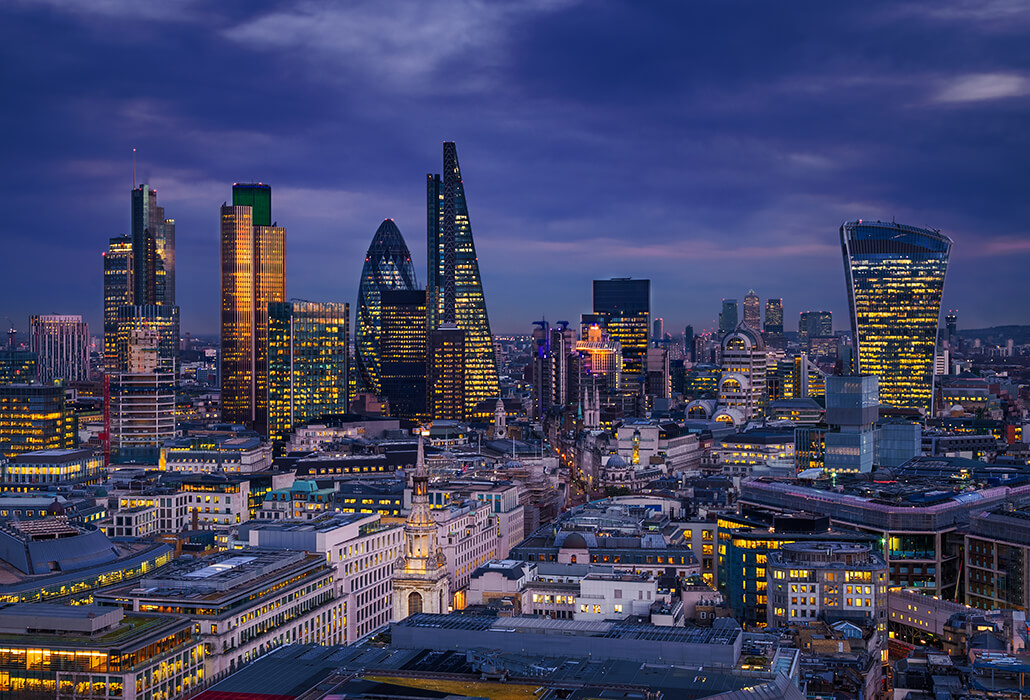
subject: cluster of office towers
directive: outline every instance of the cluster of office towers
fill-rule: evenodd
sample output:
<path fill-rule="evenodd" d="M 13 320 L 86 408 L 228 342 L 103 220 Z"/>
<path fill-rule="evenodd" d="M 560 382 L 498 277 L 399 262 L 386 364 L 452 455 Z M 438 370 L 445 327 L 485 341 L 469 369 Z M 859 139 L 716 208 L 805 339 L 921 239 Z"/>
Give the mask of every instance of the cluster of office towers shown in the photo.
<path fill-rule="evenodd" d="M 286 230 L 271 220 L 271 187 L 260 184 L 234 184 L 232 204 L 224 204 L 221 211 L 221 354 L 222 419 L 250 427 L 276 441 L 283 441 L 295 425 L 327 414 L 345 412 L 355 397 L 387 403 L 392 415 L 415 420 L 468 418 L 498 396 L 498 372 L 463 185 L 454 143 L 444 143 L 443 173 L 427 176 L 427 230 L 428 276 L 426 287 L 419 286 L 408 248 L 395 223 L 387 218 L 377 230 L 362 268 L 356 313 L 355 346 L 352 368 L 349 355 L 350 304 L 286 299 Z"/>
<path fill-rule="evenodd" d="M 443 173 L 427 175 L 427 279 L 424 287 L 418 283 L 410 253 L 396 224 L 387 218 L 376 232 L 362 268 L 357 302 L 354 353 L 350 353 L 350 304 L 287 299 L 286 285 L 286 231 L 272 219 L 271 188 L 263 183 L 234 184 L 231 202 L 221 207 L 221 357 L 222 419 L 249 427 L 277 442 L 285 440 L 294 425 L 328 414 L 346 412 L 353 397 L 364 395 L 388 404 L 391 415 L 416 420 L 490 418 L 499 396 L 497 364 L 461 174 L 454 143 L 443 144 Z M 179 310 L 175 303 L 175 221 L 165 217 L 155 190 L 141 184 L 132 190 L 132 235 L 111 238 L 104 259 L 104 368 L 111 380 L 114 444 L 132 451 L 133 410 L 145 415 L 136 427 L 140 448 L 154 449 L 174 434 L 174 385 L 179 346 Z M 930 410 L 934 355 L 943 283 L 951 241 L 938 232 L 889 222 L 845 222 L 841 234 L 856 360 L 848 371 L 878 375 L 882 402 Z M 537 350 L 567 356 L 571 348 L 585 358 L 577 376 L 611 376 L 609 364 L 618 363 L 621 376 L 652 396 L 668 395 L 668 370 L 655 372 L 656 387 L 649 386 L 648 367 L 662 359 L 649 361 L 650 289 L 648 280 L 613 279 L 594 282 L 594 313 L 582 315 L 580 341 L 565 324 L 540 326 Z M 538 410 L 580 399 L 580 387 L 552 374 L 546 394 L 538 391 Z M 829 311 L 801 315 L 800 334 L 833 335 Z M 783 335 L 782 299 L 766 301 L 765 335 Z M 760 325 L 760 299 L 752 292 L 745 297 L 743 322 L 756 330 Z M 738 327 L 736 302 L 725 299 L 719 325 L 726 334 Z"/>

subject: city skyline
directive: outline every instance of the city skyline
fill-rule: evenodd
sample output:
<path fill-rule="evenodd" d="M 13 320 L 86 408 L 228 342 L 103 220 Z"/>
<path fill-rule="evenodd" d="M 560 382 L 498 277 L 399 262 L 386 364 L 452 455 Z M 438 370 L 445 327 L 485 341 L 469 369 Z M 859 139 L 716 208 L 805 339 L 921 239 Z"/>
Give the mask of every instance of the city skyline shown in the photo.
<path fill-rule="evenodd" d="M 276 188 L 278 218 L 290 222 L 291 296 L 341 302 L 353 301 L 369 232 L 386 217 L 419 240 L 424 220 L 422 175 L 435 169 L 442 140 L 460 141 L 476 220 L 477 250 L 494 333 L 530 333 L 534 318 L 571 321 L 590 310 L 590 281 L 622 276 L 652 280 L 652 313 L 670 333 L 713 328 L 722 298 L 784 298 L 784 326 L 790 331 L 802 309 L 830 309 L 844 331 L 848 300 L 835 234 L 845 219 L 892 220 L 939 229 L 956 242 L 942 308 L 959 310 L 959 329 L 1028 321 L 1002 300 L 1023 298 L 1030 284 L 1021 271 L 1030 260 L 1023 169 L 1029 147 L 1019 136 L 1030 93 L 1026 62 L 1018 48 L 1030 9 L 1009 3 L 876 5 L 855 9 L 806 4 L 790 13 L 754 4 L 745 21 L 728 8 L 683 8 L 680 14 L 607 3 L 587 14 L 581 3 L 529 3 L 517 9 L 455 3 L 428 17 L 416 4 L 399 3 L 400 10 L 289 8 L 258 4 L 242 21 L 231 9 L 172 3 L 159 9 L 115 0 L 86 7 L 55 1 L 3 7 L 6 64 L 20 67 L 4 78 L 14 105 L 0 119 L 11 139 L 0 199 L 6 214 L 0 237 L 21 255 L 6 255 L 0 273 L 11 281 L 1 310 L 25 336 L 29 314 L 82 314 L 96 336 L 102 326 L 101 255 L 111 237 L 131 234 L 125 191 L 147 182 L 175 218 L 177 291 L 182 331 L 211 336 L 218 330 L 218 206 L 232 181 L 264 181 Z M 236 76 L 243 103 L 216 107 L 227 72 Z M 394 35 L 377 64 L 365 56 L 373 38 L 392 28 Z M 477 51 L 478 64 L 444 85 L 465 49 Z M 45 261 L 52 283 L 34 286 L 26 260 Z M 56 181 L 60 188 L 64 217 L 44 217 Z M 633 178 L 632 196 L 611 196 L 613 184 Z M 425 269 L 426 252 L 418 242 L 411 249 L 414 268 Z M 703 25 L 713 28 L 684 42 L 683 28 Z M 256 104 L 290 104 L 289 110 L 256 110 Z M 618 50 L 583 51 L 606 40 Z M 325 61 L 333 71 L 314 70 L 307 60 Z M 138 148 L 135 182 L 131 148 Z"/>

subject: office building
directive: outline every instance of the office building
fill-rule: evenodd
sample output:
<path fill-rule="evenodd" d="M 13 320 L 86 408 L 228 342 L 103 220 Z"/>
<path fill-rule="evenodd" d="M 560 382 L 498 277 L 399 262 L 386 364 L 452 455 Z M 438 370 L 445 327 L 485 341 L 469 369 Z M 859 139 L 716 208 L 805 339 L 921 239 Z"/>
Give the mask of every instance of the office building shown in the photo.
<path fill-rule="evenodd" d="M 466 351 L 466 340 L 464 332 L 455 323 L 443 323 L 435 330 L 430 332 L 430 353 L 427 397 L 432 420 L 464 420 L 466 416 L 465 410 L 468 405 L 465 393 L 470 384 L 466 381 L 466 371 L 465 362 L 469 355 Z"/>
<path fill-rule="evenodd" d="M 111 238 L 104 259 L 104 366 L 107 373 L 126 372 L 125 344 L 132 332 L 142 327 L 158 328 L 161 335 L 161 355 L 172 369 L 177 365 L 179 352 L 179 311 L 175 303 L 175 221 L 164 217 L 164 208 L 157 205 L 157 192 L 145 183 L 131 190 L 131 235 Z"/>
<path fill-rule="evenodd" d="M 428 359 L 427 350 L 427 318 L 426 295 L 425 290 L 382 290 L 380 294 L 380 327 L 379 350 L 381 385 L 380 397 L 388 403 L 390 415 L 411 420 L 422 420 L 428 417 L 427 392 Z"/>
<path fill-rule="evenodd" d="M 37 358 L 36 354 L 30 351 L 8 349 L 0 350 L 0 384 L 31 383 L 36 381 L 38 376 Z"/>
<path fill-rule="evenodd" d="M 620 343 L 622 355 L 622 383 L 638 389 L 644 380 L 644 366 L 650 326 L 650 279 L 613 278 L 608 280 L 593 280 L 593 313 L 600 320 L 600 324 L 609 338 Z"/>
<path fill-rule="evenodd" d="M 4 426 L 0 434 L 0 454 L 9 457 L 26 452 L 56 449 L 71 449 L 77 446 L 77 422 L 66 402 L 64 385 L 59 384 L 13 384 L 0 386 L 0 426 Z"/>
<path fill-rule="evenodd" d="M 151 464 L 157 464 L 161 446 L 176 435 L 175 404 L 175 374 L 155 371 L 142 373 L 119 372 L 110 376 L 110 415 L 112 460 L 119 463 L 133 462 Z"/>
<path fill-rule="evenodd" d="M 665 347 L 652 347 L 647 349 L 645 359 L 645 392 L 647 396 L 663 399 L 670 399 L 672 391 L 669 352 Z"/>
<path fill-rule="evenodd" d="M 882 635 L 886 634 L 887 567 L 882 557 L 872 552 L 868 545 L 852 542 L 797 542 L 782 544 L 778 549 L 769 552 L 766 564 L 768 597 L 767 622 L 769 627 L 809 624 L 817 619 L 863 621 L 878 627 Z"/>
<path fill-rule="evenodd" d="M 174 375 L 177 371 L 177 361 L 179 350 L 179 306 L 147 304 L 134 304 L 120 307 L 115 313 L 117 332 L 114 342 L 114 356 L 109 373 L 130 371 L 132 346 L 136 343 L 140 333 L 154 333 L 156 340 L 156 355 L 159 359 L 156 367 Z"/>
<path fill-rule="evenodd" d="M 814 338 L 833 337 L 832 316 L 832 312 L 828 311 L 805 311 L 800 313 L 799 318 L 799 340 L 804 347 Z"/>
<path fill-rule="evenodd" d="M 342 643 L 344 636 L 344 607 L 333 582 L 333 569 L 324 555 L 290 551 L 244 549 L 196 559 L 182 558 L 133 584 L 108 588 L 94 596 L 97 604 L 122 607 L 127 612 L 165 612 L 190 623 L 209 652 L 204 659 L 204 677 L 214 678 L 245 664 L 277 647 L 291 643 Z"/>
<path fill-rule="evenodd" d="M 719 315 L 719 329 L 720 335 L 731 332 L 738 326 L 738 303 L 736 299 L 722 299 L 722 309 Z"/>
<path fill-rule="evenodd" d="M 133 303 L 175 306 L 175 221 L 164 217 L 164 208 L 157 205 L 157 191 L 144 183 L 132 190 L 132 214 L 131 225 L 132 251 Z"/>
<path fill-rule="evenodd" d="M 831 528 L 832 524 L 826 516 L 804 512 L 800 510 L 783 513 L 751 512 L 746 508 L 739 514 L 724 513 L 717 517 L 718 586 L 733 610 L 734 616 L 741 624 L 763 626 L 767 621 L 769 598 L 768 567 L 770 554 L 791 543 L 799 542 L 816 545 L 832 542 L 868 544 L 875 540 L 870 535 Z"/>
<path fill-rule="evenodd" d="M 271 225 L 271 189 L 267 184 L 237 184 L 233 185 L 233 204 L 221 206 L 221 416 L 223 420 L 244 425 L 266 435 L 268 431 L 268 304 L 286 301 L 286 271 L 285 228 Z"/>
<path fill-rule="evenodd" d="M 367 251 L 359 285 L 355 330 L 355 365 L 359 390 L 370 392 L 378 396 L 382 396 L 380 335 L 381 331 L 381 292 L 388 290 L 410 291 L 419 289 L 410 253 L 398 228 L 392 219 L 385 219 L 378 228 Z"/>
<path fill-rule="evenodd" d="M 932 414 L 935 352 L 941 300 L 952 240 L 938 231 L 893 223 L 857 220 L 843 223 L 840 233 L 849 301 L 850 318 L 856 357 L 855 373 L 872 374 L 878 377 L 881 403 L 899 407 L 916 408 L 926 414 Z"/>
<path fill-rule="evenodd" d="M 348 347 L 349 343 L 349 304 L 293 300 L 288 302 L 272 302 L 267 305 L 268 339 L 267 350 L 267 385 L 268 435 L 276 443 L 286 443 L 295 425 L 313 420 L 323 415 L 347 412 Z"/>
<path fill-rule="evenodd" d="M 337 595 L 343 602 L 346 613 L 342 642 L 352 644 L 389 624 L 393 616 L 392 586 L 390 582 L 395 562 L 403 553 L 403 530 L 400 525 L 384 523 L 377 514 L 334 514 L 306 521 L 289 520 L 248 524 L 241 528 L 241 535 L 254 548 L 302 551 L 321 554 L 332 565 Z"/>
<path fill-rule="evenodd" d="M 696 361 L 694 349 L 694 330 L 692 325 L 688 325 L 684 327 L 683 343 L 685 359 L 691 362 L 695 362 Z"/>
<path fill-rule="evenodd" d="M 946 338 L 949 348 L 954 350 L 959 348 L 960 341 L 957 330 L 957 312 L 953 310 L 948 312 L 945 318 L 946 322 Z"/>
<path fill-rule="evenodd" d="M 37 355 L 37 366 L 38 380 L 43 383 L 52 383 L 57 380 L 72 381 L 84 381 L 88 379 L 89 361 L 89 339 L 88 326 L 79 315 L 35 315 L 30 318 L 30 350 Z"/>
<path fill-rule="evenodd" d="M 750 328 L 747 324 L 741 324 L 733 331 L 725 335 L 722 342 L 722 373 L 718 387 L 718 410 L 714 418 L 740 426 L 764 413 L 767 366 L 767 361 L 764 341 L 758 331 Z"/>
<path fill-rule="evenodd" d="M 1030 575 L 1026 566 L 1030 558 L 1030 508 L 1024 506 L 1018 508 L 1004 507 L 972 514 L 970 518 L 969 531 L 965 536 L 964 547 L 966 568 L 964 572 L 965 603 L 974 607 L 987 610 L 1012 609 L 1027 611 L 1030 607 Z"/>
<path fill-rule="evenodd" d="M 133 303 L 134 284 L 133 277 L 133 254 L 132 239 L 129 235 L 110 238 L 108 250 L 104 254 L 104 363 L 105 371 L 109 372 L 118 370 L 117 352 L 118 320 L 119 309 Z"/>
<path fill-rule="evenodd" d="M 568 328 L 567 322 L 561 321 L 552 326 L 545 320 L 533 322 L 538 327 L 533 330 L 533 356 L 532 373 L 533 418 L 540 418 L 553 406 L 564 407 L 568 402 L 571 394 L 570 358 L 575 340 L 575 332 Z"/>
<path fill-rule="evenodd" d="M 756 331 L 761 331 L 761 307 L 760 298 L 754 290 L 751 290 L 745 295 L 743 305 L 743 313 L 744 315 L 743 322 Z"/>
<path fill-rule="evenodd" d="M 825 434 L 825 470 L 834 473 L 867 473 L 872 471 L 874 460 L 876 436 L 875 425 L 879 417 L 879 403 L 876 377 L 871 375 L 826 376 L 826 409 L 825 420 L 829 426 Z"/>
<path fill-rule="evenodd" d="M 595 380 L 601 380 L 606 390 L 612 392 L 619 392 L 622 387 L 622 371 L 623 365 L 621 344 L 608 336 L 599 325 L 590 325 L 582 340 L 575 343 L 575 351 L 582 356 L 581 370 L 584 377 L 589 377 Z"/>
<path fill-rule="evenodd" d="M 764 331 L 768 334 L 783 335 L 783 313 L 782 298 L 769 298 L 766 302 Z"/>
<path fill-rule="evenodd" d="M 32 490 L 44 490 L 57 487 L 77 487 L 99 484 L 104 478 L 102 457 L 91 450 L 81 449 L 53 449 L 31 452 L 25 452 L 14 456 L 8 461 L 0 464 L 0 479 L 6 489 L 19 490 L 28 487 Z"/>
<path fill-rule="evenodd" d="M 205 648 L 190 622 L 174 616 L 125 612 L 121 608 L 92 605 L 73 606 L 43 603 L 22 603 L 0 609 L 0 644 L 4 650 L 0 658 L 0 698 L 120 698 L 124 700 L 144 700 L 149 697 L 176 700 L 194 695 L 204 680 Z"/>
<path fill-rule="evenodd" d="M 664 328 L 664 318 L 655 318 L 652 324 L 653 331 L 652 332 L 652 340 L 660 342 L 664 340 L 665 333 Z"/>
<path fill-rule="evenodd" d="M 741 484 L 739 502 L 742 507 L 754 507 L 783 512 L 795 512 L 818 503 L 820 513 L 828 515 L 832 526 L 870 534 L 879 543 L 889 568 L 890 586 L 917 589 L 927 594 L 955 600 L 961 575 L 963 526 L 972 513 L 997 507 L 1006 502 L 1024 503 L 1030 500 L 1030 484 L 1025 476 L 1012 477 L 999 486 L 975 487 L 990 478 L 982 463 L 938 457 L 920 457 L 892 470 L 894 481 L 870 485 L 869 479 L 838 477 L 835 486 L 827 482 L 814 487 L 799 481 L 776 480 L 760 477 Z M 942 483 L 969 486 L 969 491 L 941 490 Z"/>
<path fill-rule="evenodd" d="M 499 394 L 496 358 L 463 182 L 453 141 L 443 143 L 443 175 L 427 175 L 427 240 L 428 262 L 427 301 L 428 330 L 431 337 L 444 324 L 454 324 L 462 336 L 464 379 L 462 415 L 472 415 L 479 404 L 496 398 Z M 431 364 L 437 356 L 436 345 L 432 343 Z M 438 377 L 442 372 L 431 368 Z"/>

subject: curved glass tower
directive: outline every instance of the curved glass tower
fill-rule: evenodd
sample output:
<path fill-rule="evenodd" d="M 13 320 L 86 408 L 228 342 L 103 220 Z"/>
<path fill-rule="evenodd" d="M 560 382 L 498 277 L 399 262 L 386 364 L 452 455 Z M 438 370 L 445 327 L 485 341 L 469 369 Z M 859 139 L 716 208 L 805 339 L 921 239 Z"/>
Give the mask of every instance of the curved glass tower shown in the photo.
<path fill-rule="evenodd" d="M 409 251 L 398 228 L 391 219 L 385 219 L 378 228 L 369 247 L 362 270 L 358 293 L 355 338 L 356 365 L 359 388 L 377 395 L 382 396 L 380 342 L 381 320 L 381 300 L 380 293 L 384 290 L 416 290 L 418 286 Z"/>
<path fill-rule="evenodd" d="M 934 361 L 942 295 L 952 240 L 938 231 L 893 223 L 858 220 L 844 223 L 839 229 L 848 291 L 850 317 L 856 357 L 855 373 L 876 375 L 879 379 L 879 396 L 882 403 L 900 407 L 917 408 L 928 414 L 932 412 Z"/>

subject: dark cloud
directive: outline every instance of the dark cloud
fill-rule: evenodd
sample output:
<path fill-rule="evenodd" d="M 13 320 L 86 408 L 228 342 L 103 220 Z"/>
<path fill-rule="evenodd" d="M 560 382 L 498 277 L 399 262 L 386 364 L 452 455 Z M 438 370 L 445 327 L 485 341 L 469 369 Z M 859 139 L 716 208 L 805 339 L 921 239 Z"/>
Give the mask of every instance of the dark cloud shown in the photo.
<path fill-rule="evenodd" d="M 846 303 L 837 231 L 845 218 L 886 218 L 939 228 L 956 238 L 944 305 L 959 308 L 963 326 L 1026 321 L 1024 310 L 998 300 L 1026 297 L 1028 144 L 1030 56 L 1024 49 L 1030 14 L 1024 2 L 800 3 L 648 3 L 559 0 L 501 3 L 483 0 L 359 2 L 330 6 L 312 2 L 170 2 L 41 0 L 0 7 L 0 84 L 4 89 L 0 240 L 8 252 L 0 269 L 7 288 L 0 313 L 20 320 L 35 312 L 84 313 L 98 330 L 101 307 L 100 255 L 109 236 L 127 232 L 132 147 L 138 147 L 137 176 L 158 188 L 160 201 L 177 221 L 180 302 L 186 331 L 217 331 L 217 210 L 236 180 L 259 180 L 273 184 L 273 216 L 287 227 L 290 296 L 353 302 L 365 249 L 382 218 L 396 219 L 424 279 L 424 173 L 440 169 L 440 141 L 457 140 L 492 321 L 498 331 L 523 331 L 539 315 L 573 320 L 590 306 L 590 279 L 613 276 L 651 277 L 655 311 L 670 327 L 711 325 L 722 297 L 742 297 L 749 288 L 784 299 L 788 327 L 803 308 L 830 307 L 843 328 Z"/>

